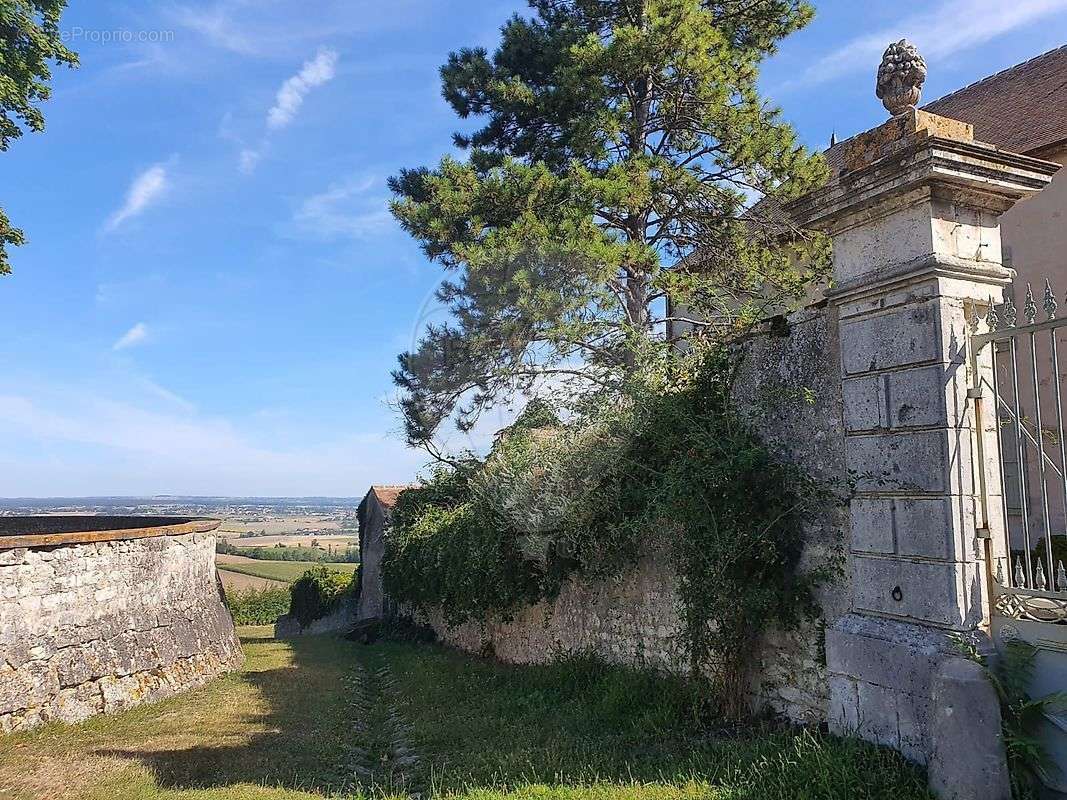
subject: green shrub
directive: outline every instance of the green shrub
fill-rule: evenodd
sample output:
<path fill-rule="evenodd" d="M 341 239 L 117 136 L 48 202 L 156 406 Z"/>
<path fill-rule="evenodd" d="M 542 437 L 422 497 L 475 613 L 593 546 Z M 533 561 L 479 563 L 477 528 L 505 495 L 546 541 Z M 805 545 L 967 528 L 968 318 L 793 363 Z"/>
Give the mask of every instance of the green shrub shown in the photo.
<path fill-rule="evenodd" d="M 354 584 L 352 575 L 339 572 L 323 566 L 317 566 L 308 570 L 288 587 L 291 598 L 290 613 L 304 626 L 327 615 L 336 609 L 341 599 L 350 593 Z"/>
<path fill-rule="evenodd" d="M 578 574 L 594 579 L 615 579 L 635 564 L 653 536 L 666 543 L 679 577 L 678 592 L 683 605 L 684 644 L 695 676 L 711 676 L 724 713 L 738 717 L 746 708 L 747 671 L 761 635 L 771 626 L 791 631 L 817 614 L 813 590 L 837 565 L 829 564 L 807 574 L 798 571 L 807 516 L 833 499 L 793 466 L 776 460 L 749 423 L 730 408 L 730 389 L 737 365 L 724 349 L 713 349 L 684 358 L 666 359 L 637 371 L 625 393 L 587 406 L 573 423 L 548 425 L 543 409 L 501 433 L 485 463 L 436 473 L 419 488 L 402 493 L 403 507 L 387 540 L 382 574 L 390 597 L 420 610 L 440 609 L 452 623 L 495 616 L 507 618 L 526 605 L 555 597 L 567 575 Z"/>
<path fill-rule="evenodd" d="M 509 612 L 536 601 L 545 595 L 542 576 L 535 566 L 520 556 L 512 533 L 497 523 L 483 503 L 471 501 L 454 508 L 428 507 L 404 536 L 392 538 L 382 568 L 392 596 L 420 609 L 441 608 L 450 622 L 459 623 L 488 612 L 498 611 L 506 617 Z"/>
<path fill-rule="evenodd" d="M 260 589 L 251 589 L 240 591 L 227 591 L 226 602 L 236 625 L 262 625 L 273 624 L 281 616 L 289 612 L 290 606 L 290 595 L 288 587 L 275 587 Z"/>
<path fill-rule="evenodd" d="M 1013 798 L 1017 800 L 1034 800 L 1041 796 L 1041 785 L 1053 781 L 1058 770 L 1042 739 L 1042 728 L 1046 723 L 1046 712 L 1061 711 L 1067 706 L 1067 692 L 1056 692 L 1040 698 L 1033 698 L 1029 693 L 1039 649 L 1025 640 L 1014 639 L 1005 641 L 992 663 L 973 643 L 962 637 L 957 637 L 956 641 L 961 653 L 981 666 L 997 695 L 1001 709 L 1002 739 L 1004 743 L 1011 781 Z"/>

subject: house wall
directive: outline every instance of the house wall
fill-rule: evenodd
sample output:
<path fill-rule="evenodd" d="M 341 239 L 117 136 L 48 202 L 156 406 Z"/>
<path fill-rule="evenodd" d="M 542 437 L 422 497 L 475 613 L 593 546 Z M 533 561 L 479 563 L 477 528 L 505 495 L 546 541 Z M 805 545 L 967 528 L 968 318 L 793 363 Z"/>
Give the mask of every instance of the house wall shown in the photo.
<path fill-rule="evenodd" d="M 438 614 L 427 620 L 443 641 L 473 653 L 490 650 L 504 662 L 525 664 L 549 662 L 562 653 L 593 652 L 610 662 L 684 672 L 688 667 L 679 640 L 681 603 L 675 591 L 677 578 L 663 547 L 665 540 L 652 531 L 646 552 L 632 571 L 607 584 L 571 579 L 555 601 L 525 609 L 511 622 L 486 621 L 449 627 Z M 777 325 L 749 339 L 745 345 L 734 401 L 750 416 L 770 447 L 833 489 L 842 490 L 838 483 L 844 471 L 842 416 L 835 311 L 816 306 L 790 316 L 786 325 Z M 824 586 L 818 595 L 824 619 L 795 633 L 772 632 L 766 637 L 752 671 L 754 701 L 796 721 L 817 722 L 827 719 L 827 680 L 821 645 L 823 626 L 847 612 L 849 594 L 844 569 L 836 583 Z M 830 502 L 808 526 L 802 568 L 816 567 L 844 556 L 843 538 L 848 516 L 844 505 Z"/>
<path fill-rule="evenodd" d="M 1026 283 L 1030 282 L 1036 292 L 1042 289 L 1046 278 L 1050 279 L 1061 301 L 1067 289 L 1067 170 L 1061 169 L 1053 179 L 1050 185 L 1037 194 L 1020 202 L 1001 217 L 1001 235 L 1004 248 L 1005 264 L 1015 269 L 1018 274 L 1013 284 L 1017 299 L 1022 298 L 1026 290 Z M 1045 155 L 1040 157 L 1067 166 L 1067 147 Z"/>
<path fill-rule="evenodd" d="M 360 520 L 360 590 L 356 614 L 356 621 L 375 619 L 382 617 L 384 597 L 382 587 L 381 561 L 384 555 L 384 540 L 383 535 L 386 523 L 386 513 L 372 493 L 365 502 L 363 515 Z"/>
<path fill-rule="evenodd" d="M 1001 219 L 1004 262 L 1017 273 L 1006 293 L 1013 298 L 1018 314 L 1018 324 L 1026 325 L 1024 306 L 1028 284 L 1033 291 L 1040 321 L 1046 318 L 1043 302 L 1045 280 L 1049 279 L 1059 306 L 1056 313 L 1062 317 L 1067 311 L 1067 170 L 1060 170 L 1047 188 L 1011 208 Z M 1062 340 L 1058 346 L 1061 360 L 1059 374 L 1055 375 L 1048 333 L 1036 337 L 1033 349 L 1027 336 L 1019 337 L 1016 342 L 1017 381 L 1020 415 L 1031 434 L 1035 434 L 1037 415 L 1033 376 L 1036 363 L 1046 455 L 1060 469 L 1058 415 L 1055 400 L 1055 384 L 1059 382 L 1061 395 L 1067 394 L 1067 361 Z M 1006 497 L 1012 548 L 1023 549 L 1028 528 L 1030 548 L 1036 547 L 1043 540 L 1046 522 L 1037 450 L 1025 435 L 1020 468 L 1012 418 L 1002 405 L 1006 491 Z M 1048 526 L 1054 535 L 1062 535 L 1067 529 L 1067 506 L 1064 502 L 1062 486 L 1053 474 L 1049 483 Z M 997 362 L 1000 394 L 1009 408 L 1014 406 L 1016 400 L 1007 341 L 998 346 Z M 1067 166 L 1067 147 L 1041 157 Z M 1027 525 L 1024 530 L 1022 515 L 1024 499 L 1027 510 Z M 1028 478 L 1025 484 L 1020 480 L 1024 469 Z M 1025 489 L 1025 498 L 1020 496 L 1020 489 Z"/>
<path fill-rule="evenodd" d="M 239 667 L 243 656 L 215 573 L 215 535 L 192 533 L 78 544 L 0 549 L 0 732 L 22 731 L 50 721 L 76 722 L 98 713 L 116 712 L 204 684 L 221 673 Z"/>

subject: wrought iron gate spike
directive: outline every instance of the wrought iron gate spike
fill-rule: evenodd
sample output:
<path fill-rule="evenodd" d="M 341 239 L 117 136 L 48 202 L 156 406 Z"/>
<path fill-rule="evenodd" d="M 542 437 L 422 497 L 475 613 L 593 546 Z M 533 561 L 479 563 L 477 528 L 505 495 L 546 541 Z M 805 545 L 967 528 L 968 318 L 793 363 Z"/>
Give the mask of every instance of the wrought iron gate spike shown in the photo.
<path fill-rule="evenodd" d="M 1015 327 L 1017 320 L 1017 310 L 1014 304 L 1013 298 L 1009 296 L 1006 301 L 1004 307 L 1004 318 L 1008 327 Z"/>
<path fill-rule="evenodd" d="M 1037 308 L 1030 283 L 1028 281 L 1026 291 L 1024 307 L 1024 314 L 1029 324 L 1034 324 L 1037 314 Z"/>
<path fill-rule="evenodd" d="M 988 327 L 990 331 L 996 331 L 1000 324 L 1000 319 L 997 313 L 995 305 L 992 296 L 990 296 L 988 310 L 986 320 Z"/>
<path fill-rule="evenodd" d="M 1057 308 L 1057 303 L 1054 292 L 1051 286 L 1050 280 L 1046 277 L 1045 282 L 1044 308 L 1049 320 L 1054 319 Z"/>
<path fill-rule="evenodd" d="M 1047 587 L 1047 582 L 1042 561 L 1037 559 L 1035 588 L 1039 590 L 1045 590 Z"/>

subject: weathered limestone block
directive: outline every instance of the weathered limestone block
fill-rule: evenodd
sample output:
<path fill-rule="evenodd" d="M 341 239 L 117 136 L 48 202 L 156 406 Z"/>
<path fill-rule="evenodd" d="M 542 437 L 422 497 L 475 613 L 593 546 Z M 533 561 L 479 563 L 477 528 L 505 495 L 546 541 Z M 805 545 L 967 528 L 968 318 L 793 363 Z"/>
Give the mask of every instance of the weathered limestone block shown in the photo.
<path fill-rule="evenodd" d="M 239 667 L 243 656 L 214 571 L 214 536 L 183 534 L 139 539 L 66 544 L 52 547 L 0 550 L 0 696 L 0 732 L 24 730 L 49 721 L 76 722 L 97 713 L 116 711 L 204 684 L 221 673 Z"/>
<path fill-rule="evenodd" d="M 947 660 L 942 663 L 934 680 L 932 694 L 934 713 L 930 722 L 932 749 L 930 769 L 931 786 L 942 800 L 968 800 L 978 797 L 994 800 L 1009 800 L 1012 796 L 1001 730 L 1001 718 L 998 697 L 980 666 L 972 661 L 957 658 Z M 967 747 L 957 747 L 958 742 L 967 742 Z"/>
<path fill-rule="evenodd" d="M 982 589 L 979 578 L 980 565 L 970 562 L 926 562 L 894 558 L 861 556 L 857 554 L 853 559 L 854 579 L 854 606 L 857 611 L 873 612 L 881 615 L 957 629 L 972 628 L 980 622 L 982 613 Z"/>
<path fill-rule="evenodd" d="M 275 639 L 291 638 L 303 635 L 319 635 L 333 633 L 344 633 L 352 629 L 357 620 L 357 600 L 346 598 L 340 602 L 337 608 L 326 616 L 313 621 L 305 627 L 291 614 L 285 614 L 276 621 L 274 628 Z"/>
<path fill-rule="evenodd" d="M 967 386 L 962 373 L 957 364 L 935 364 L 910 369 L 855 378 L 843 382 L 844 417 L 846 430 L 850 433 L 896 430 L 919 427 L 940 426 L 948 419 L 955 426 L 968 425 L 970 416 L 966 398 Z"/>
<path fill-rule="evenodd" d="M 943 332 L 941 322 L 942 307 L 935 298 L 898 307 L 886 313 L 848 318 L 843 318 L 840 328 L 841 340 L 842 368 L 845 377 L 883 370 L 930 363 L 961 362 L 961 344 L 954 342 L 950 334 Z"/>
<path fill-rule="evenodd" d="M 973 498 L 956 495 L 938 497 L 857 497 L 851 501 L 851 520 L 852 548 L 855 553 L 872 554 L 893 554 L 914 558 L 944 561 L 965 561 L 973 559 L 975 546 L 974 505 Z M 958 521 L 965 535 L 946 537 L 943 532 Z"/>
<path fill-rule="evenodd" d="M 855 481 L 857 491 L 865 492 L 891 491 L 913 493 L 969 494 L 972 489 L 970 435 L 956 429 L 943 428 L 933 430 L 909 431 L 892 434 L 864 435 L 849 436 L 845 445 L 847 469 Z"/>
<path fill-rule="evenodd" d="M 868 740 L 897 749 L 913 760 L 925 764 L 932 753 L 933 741 L 930 727 L 934 681 L 945 658 L 959 657 L 953 639 L 945 632 L 914 624 L 848 614 L 826 630 L 826 653 L 830 682 L 829 723 L 832 731 L 844 735 L 856 734 Z"/>

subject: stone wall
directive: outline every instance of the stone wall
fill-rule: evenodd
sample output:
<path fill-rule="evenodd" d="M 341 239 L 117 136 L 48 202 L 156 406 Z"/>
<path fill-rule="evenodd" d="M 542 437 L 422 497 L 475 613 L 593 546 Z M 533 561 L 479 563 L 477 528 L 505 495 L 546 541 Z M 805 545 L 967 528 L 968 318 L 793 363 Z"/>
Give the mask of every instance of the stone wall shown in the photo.
<path fill-rule="evenodd" d="M 75 722 L 99 713 L 115 712 L 199 686 L 223 672 L 237 668 L 243 659 L 230 616 L 224 604 L 214 565 L 215 536 L 209 532 L 127 539 L 0 549 L 0 732 L 22 731 L 52 720 Z"/>
<path fill-rule="evenodd" d="M 346 597 L 340 601 L 336 609 L 325 616 L 312 621 L 306 626 L 302 626 L 299 620 L 291 613 L 284 614 L 276 620 L 274 627 L 274 634 L 276 639 L 283 639 L 306 635 L 319 635 L 331 633 L 345 633 L 351 630 L 357 621 L 357 601 Z"/>
<path fill-rule="evenodd" d="M 593 652 L 612 662 L 681 671 L 687 668 L 678 638 L 681 606 L 675 592 L 676 576 L 664 552 L 664 538 L 650 530 L 646 552 L 633 570 L 612 582 L 593 584 L 579 580 L 570 580 L 554 602 L 525 609 L 511 623 L 487 622 L 450 627 L 437 615 L 428 621 L 442 640 L 473 653 L 491 651 L 497 658 L 510 663 L 544 663 L 563 653 Z M 843 438 L 835 313 L 825 308 L 812 307 L 767 327 L 744 344 L 744 358 L 735 391 L 735 402 L 749 414 L 771 448 L 838 492 L 844 471 Z M 796 721 L 815 722 L 827 718 L 827 681 L 821 646 L 823 625 L 847 612 L 848 592 L 840 583 L 825 586 L 819 595 L 825 619 L 800 632 L 768 634 L 753 672 L 754 700 Z M 844 557 L 845 506 L 828 502 L 825 511 L 808 526 L 804 566 L 818 566 Z"/>

